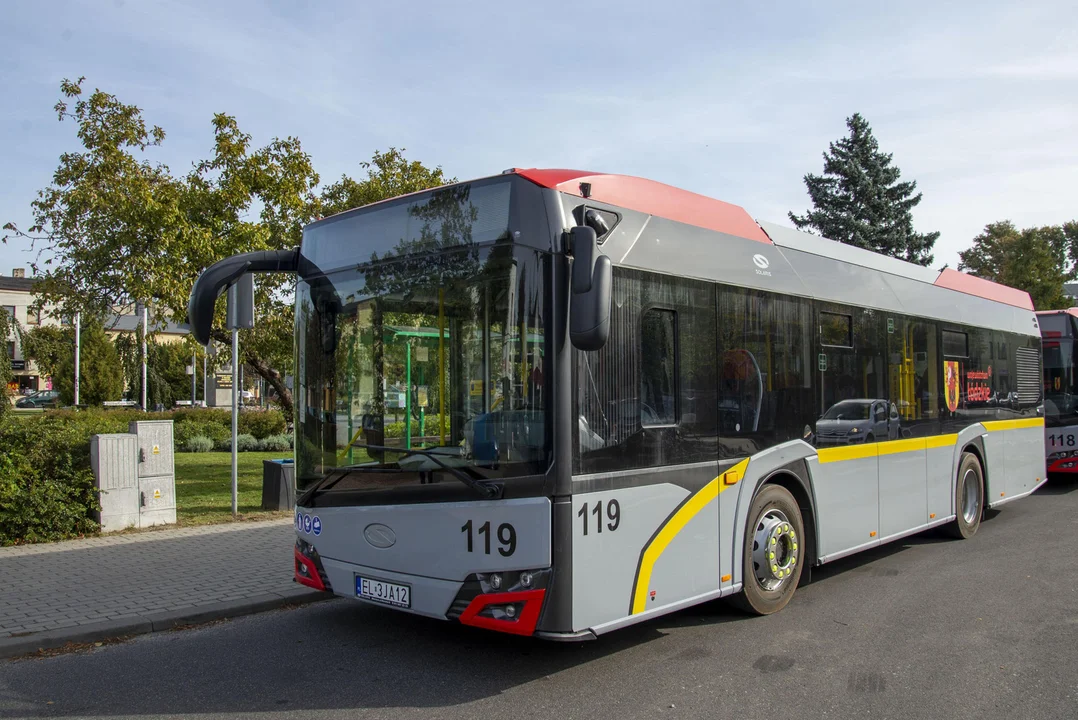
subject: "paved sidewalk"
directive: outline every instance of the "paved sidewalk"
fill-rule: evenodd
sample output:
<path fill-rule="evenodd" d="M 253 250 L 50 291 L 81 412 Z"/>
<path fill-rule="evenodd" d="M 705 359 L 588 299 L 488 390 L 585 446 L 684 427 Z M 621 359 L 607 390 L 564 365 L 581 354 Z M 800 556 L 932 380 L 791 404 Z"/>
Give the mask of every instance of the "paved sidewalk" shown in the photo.
<path fill-rule="evenodd" d="M 92 642 L 119 636 L 158 631 L 182 625 L 257 612 L 286 604 L 310 602 L 328 596 L 292 582 L 293 527 L 290 518 L 267 522 L 250 522 L 193 528 L 182 528 L 0 549 L 0 657 L 18 655 L 71 642 Z"/>

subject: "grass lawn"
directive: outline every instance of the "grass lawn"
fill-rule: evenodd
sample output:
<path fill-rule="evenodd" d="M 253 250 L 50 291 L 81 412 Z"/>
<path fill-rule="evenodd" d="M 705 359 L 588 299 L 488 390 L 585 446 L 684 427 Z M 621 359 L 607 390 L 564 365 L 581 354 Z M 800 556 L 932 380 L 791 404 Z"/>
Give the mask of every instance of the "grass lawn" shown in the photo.
<path fill-rule="evenodd" d="M 231 508 L 231 452 L 190 453 L 180 452 L 175 455 L 177 518 L 180 525 L 202 525 L 232 521 Z M 263 460 L 291 457 L 291 451 L 281 452 L 239 452 L 238 457 L 238 518 L 242 520 L 266 519 L 291 516 L 291 511 L 263 511 L 261 507 Z"/>

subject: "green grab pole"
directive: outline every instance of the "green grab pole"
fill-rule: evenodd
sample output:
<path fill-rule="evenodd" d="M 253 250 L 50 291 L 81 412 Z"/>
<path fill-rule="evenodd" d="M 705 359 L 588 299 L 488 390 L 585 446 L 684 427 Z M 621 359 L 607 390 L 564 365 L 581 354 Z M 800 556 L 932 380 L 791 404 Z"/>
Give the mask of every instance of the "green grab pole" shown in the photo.
<path fill-rule="evenodd" d="M 411 449 L 411 346 L 409 342 L 406 342 L 406 368 L 405 397 L 406 403 L 405 408 L 406 412 L 405 417 L 405 449 Z"/>

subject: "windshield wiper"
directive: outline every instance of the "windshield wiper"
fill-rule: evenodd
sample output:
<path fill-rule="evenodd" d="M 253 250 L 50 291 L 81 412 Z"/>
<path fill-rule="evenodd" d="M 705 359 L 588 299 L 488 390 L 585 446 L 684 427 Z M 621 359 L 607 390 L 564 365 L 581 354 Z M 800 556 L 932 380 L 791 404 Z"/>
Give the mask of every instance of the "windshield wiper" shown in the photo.
<path fill-rule="evenodd" d="M 499 495 L 499 489 L 494 485 L 471 477 L 461 470 L 446 464 L 432 451 L 401 448 L 360 443 L 351 443 L 353 447 L 378 451 L 399 453 L 404 457 L 415 455 L 425 457 L 431 460 L 440 467 L 448 472 L 461 482 L 486 498 L 493 499 Z"/>

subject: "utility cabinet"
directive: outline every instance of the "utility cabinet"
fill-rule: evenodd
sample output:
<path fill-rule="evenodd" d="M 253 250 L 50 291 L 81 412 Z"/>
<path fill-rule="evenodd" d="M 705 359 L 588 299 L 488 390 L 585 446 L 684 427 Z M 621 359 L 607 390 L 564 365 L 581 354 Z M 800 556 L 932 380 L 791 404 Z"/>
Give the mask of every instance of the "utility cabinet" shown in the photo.
<path fill-rule="evenodd" d="M 91 439 L 91 464 L 99 494 L 101 509 L 96 515 L 103 532 L 112 532 L 129 528 L 144 528 L 176 522 L 176 508 L 173 421 L 132 421 L 129 426 L 130 433 L 93 435 Z"/>
<path fill-rule="evenodd" d="M 91 465 L 99 492 L 101 509 L 95 514 L 103 532 L 112 532 L 139 526 L 139 493 L 137 453 L 137 439 L 133 434 L 104 434 L 92 436 L 90 444 Z"/>
<path fill-rule="evenodd" d="M 140 505 L 140 528 L 164 524 L 174 524 L 176 519 L 175 474 L 173 432 L 173 421 L 169 420 L 154 421 L 131 421 L 128 432 L 136 438 L 139 497 Z"/>

